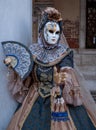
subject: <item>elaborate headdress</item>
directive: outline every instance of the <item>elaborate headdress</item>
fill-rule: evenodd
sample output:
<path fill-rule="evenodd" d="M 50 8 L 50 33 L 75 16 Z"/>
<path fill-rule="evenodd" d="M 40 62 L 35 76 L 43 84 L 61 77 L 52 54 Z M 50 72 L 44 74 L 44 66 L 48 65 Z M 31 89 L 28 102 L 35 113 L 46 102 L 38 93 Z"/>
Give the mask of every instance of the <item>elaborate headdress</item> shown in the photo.
<path fill-rule="evenodd" d="M 50 21 L 54 21 L 58 23 L 60 27 L 60 31 L 61 29 L 62 30 L 62 22 L 61 13 L 57 10 L 56 9 L 51 7 L 47 7 L 42 13 L 42 17 L 39 27 L 39 33 L 40 33 L 46 23 L 46 22 Z M 61 32 L 62 32 L 62 31 L 61 31 Z"/>

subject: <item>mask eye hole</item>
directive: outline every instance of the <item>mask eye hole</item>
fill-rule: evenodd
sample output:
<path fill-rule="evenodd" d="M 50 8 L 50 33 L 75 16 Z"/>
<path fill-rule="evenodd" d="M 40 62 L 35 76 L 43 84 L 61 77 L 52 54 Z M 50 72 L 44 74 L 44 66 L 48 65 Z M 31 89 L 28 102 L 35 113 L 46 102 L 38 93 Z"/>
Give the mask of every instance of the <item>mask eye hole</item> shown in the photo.
<path fill-rule="evenodd" d="M 57 31 L 56 34 L 60 34 L 60 31 Z"/>
<path fill-rule="evenodd" d="M 53 30 L 49 30 L 50 33 L 54 33 L 54 31 Z"/>

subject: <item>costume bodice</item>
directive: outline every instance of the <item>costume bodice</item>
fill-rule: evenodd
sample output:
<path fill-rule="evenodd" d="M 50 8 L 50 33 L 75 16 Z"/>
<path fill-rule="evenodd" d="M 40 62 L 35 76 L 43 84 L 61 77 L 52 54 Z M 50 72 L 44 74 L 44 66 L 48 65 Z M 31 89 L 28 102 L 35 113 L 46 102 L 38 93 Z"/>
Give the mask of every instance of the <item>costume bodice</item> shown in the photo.
<path fill-rule="evenodd" d="M 36 64 L 34 66 L 34 81 L 39 83 L 38 88 L 39 92 L 42 97 L 46 97 L 50 95 L 50 88 L 51 90 L 54 85 L 53 80 L 53 67 L 46 67 Z"/>
<path fill-rule="evenodd" d="M 71 62 L 72 55 L 71 57 L 70 54 L 71 56 L 70 51 L 70 49 L 66 48 L 64 44 L 59 44 L 56 48 L 50 49 L 46 49 L 42 47 L 38 44 L 33 44 L 30 46 L 30 50 L 32 54 L 34 62 L 35 62 L 34 67 L 34 73 L 33 77 L 35 82 L 39 83 L 38 88 L 39 92 L 42 97 L 46 97 L 50 95 L 50 88 L 51 90 L 53 86 L 54 88 L 54 75 L 53 77 L 54 73 L 53 71 L 54 66 L 56 66 L 60 68 L 63 66 L 72 66 L 73 62 Z"/>

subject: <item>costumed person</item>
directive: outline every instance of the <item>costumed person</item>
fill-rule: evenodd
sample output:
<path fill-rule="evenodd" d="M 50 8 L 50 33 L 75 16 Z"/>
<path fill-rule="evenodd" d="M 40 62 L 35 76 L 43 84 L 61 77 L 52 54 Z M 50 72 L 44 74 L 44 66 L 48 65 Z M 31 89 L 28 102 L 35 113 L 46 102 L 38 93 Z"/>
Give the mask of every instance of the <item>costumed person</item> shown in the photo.
<path fill-rule="evenodd" d="M 17 109 L 12 118 L 7 129 L 8 130 L 96 130 L 96 106 L 94 102 L 91 98 L 92 97 L 88 98 L 86 91 L 82 92 L 80 84 L 83 81 L 79 81 L 78 77 L 75 72 L 73 58 L 73 51 L 69 48 L 66 40 L 63 34 L 62 29 L 63 29 L 62 25 L 62 18 L 60 12 L 54 8 L 48 6 L 42 13 L 41 24 L 40 22 L 39 31 L 38 44 L 33 44 L 29 47 L 33 61 L 34 62 L 33 66 L 30 70 L 30 74 L 23 80 L 18 75 L 15 71 L 11 70 L 12 71 L 10 75 L 11 78 L 9 87 L 14 97 L 21 105 Z M 14 57 L 12 60 L 11 55 L 6 58 L 4 62 L 12 68 L 12 63 L 15 64 Z M 25 65 L 28 60 L 26 62 L 22 62 L 22 65 Z M 92 107 L 91 104 L 89 104 L 92 103 Z"/>

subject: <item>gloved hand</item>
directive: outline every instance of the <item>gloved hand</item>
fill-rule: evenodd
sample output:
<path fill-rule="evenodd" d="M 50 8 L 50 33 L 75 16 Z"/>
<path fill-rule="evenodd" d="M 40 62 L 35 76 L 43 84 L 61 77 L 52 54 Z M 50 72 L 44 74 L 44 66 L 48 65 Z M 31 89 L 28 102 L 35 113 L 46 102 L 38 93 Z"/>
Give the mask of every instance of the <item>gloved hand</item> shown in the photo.
<path fill-rule="evenodd" d="M 4 64 L 8 66 L 8 67 L 12 67 L 12 61 L 11 56 L 10 58 L 9 56 L 4 59 Z"/>
<path fill-rule="evenodd" d="M 68 76 L 69 75 L 65 72 L 65 68 L 63 69 L 62 67 L 58 73 L 56 66 L 55 68 L 54 66 L 54 82 L 59 85 L 64 85 L 65 81 Z"/>

